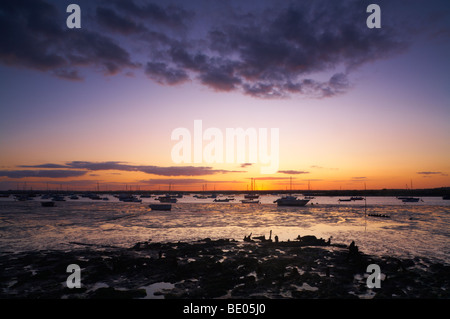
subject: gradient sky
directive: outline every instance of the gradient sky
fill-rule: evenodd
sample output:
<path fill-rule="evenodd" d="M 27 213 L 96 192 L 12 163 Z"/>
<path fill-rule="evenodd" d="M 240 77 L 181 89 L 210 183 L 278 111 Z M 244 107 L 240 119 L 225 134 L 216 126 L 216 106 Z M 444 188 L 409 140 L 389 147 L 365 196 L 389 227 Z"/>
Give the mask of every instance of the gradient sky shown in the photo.
<path fill-rule="evenodd" d="M 255 177 L 257 189 L 285 189 L 293 177 L 294 188 L 329 189 L 370 189 L 411 187 L 418 188 L 450 186 L 450 8 L 447 1 L 202 1 L 67 1 L 21 0 L 0 2 L 0 190 L 34 188 L 100 189 L 156 189 L 201 190 L 245 189 Z M 202 120 L 204 128 L 280 128 L 279 172 L 262 176 L 259 165 L 191 163 L 175 164 L 170 155 L 176 141 L 171 141 L 171 131 L 182 126 L 193 131 L 194 120 Z M 81 6 L 81 29 L 67 29 L 65 8 L 72 2 Z M 372 2 L 381 6 L 381 29 L 368 29 L 366 8 Z"/>

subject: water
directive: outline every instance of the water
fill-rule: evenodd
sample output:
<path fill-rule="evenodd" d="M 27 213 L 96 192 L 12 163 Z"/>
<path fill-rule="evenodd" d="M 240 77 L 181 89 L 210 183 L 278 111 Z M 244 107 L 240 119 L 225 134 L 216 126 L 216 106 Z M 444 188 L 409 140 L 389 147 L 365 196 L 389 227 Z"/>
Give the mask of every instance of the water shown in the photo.
<path fill-rule="evenodd" d="M 275 235 L 281 240 L 292 240 L 298 236 L 313 235 L 327 239 L 332 236 L 332 243 L 349 244 L 353 239 L 363 253 L 410 258 L 418 256 L 450 264 L 450 202 L 437 197 L 424 197 L 423 202 L 413 203 L 404 203 L 393 197 L 367 197 L 367 214 L 385 214 L 391 218 L 365 217 L 364 201 L 338 202 L 338 197 L 316 197 L 305 207 L 277 207 L 273 202 L 278 196 L 265 195 L 260 198 L 262 204 L 241 204 L 242 195 L 235 196 L 236 201 L 227 203 L 214 203 L 212 199 L 196 199 L 189 194 L 172 205 L 172 211 L 151 211 L 147 204 L 159 202 L 152 198 L 145 198 L 142 203 L 124 203 L 107 194 L 109 201 L 94 201 L 89 199 L 71 200 L 56 203 L 56 207 L 41 207 L 40 199 L 21 202 L 9 198 L 0 200 L 0 252 L 9 252 L 46 249 L 68 250 L 80 247 L 73 242 L 86 244 L 131 247 L 137 242 L 150 240 L 154 242 L 177 241 L 191 241 L 208 237 L 212 239 L 229 238 L 240 240 L 251 233 L 255 236 L 264 235 L 268 238 L 271 229 L 273 239 Z"/>

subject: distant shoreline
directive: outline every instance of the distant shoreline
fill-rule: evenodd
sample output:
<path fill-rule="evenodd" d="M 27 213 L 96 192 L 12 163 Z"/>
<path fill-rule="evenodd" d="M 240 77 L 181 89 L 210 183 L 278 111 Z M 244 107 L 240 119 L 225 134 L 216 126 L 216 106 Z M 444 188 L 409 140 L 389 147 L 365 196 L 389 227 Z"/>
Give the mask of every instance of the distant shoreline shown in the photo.
<path fill-rule="evenodd" d="M 220 190 L 216 191 L 212 190 L 206 191 L 191 191 L 175 190 L 171 191 L 157 190 L 110 190 L 106 191 L 88 190 L 71 190 L 53 189 L 45 190 L 41 189 L 17 190 L 7 190 L 0 191 L 0 195 L 15 194 L 31 194 L 29 193 L 40 194 L 54 193 L 63 194 L 81 194 L 85 193 L 102 194 L 108 194 L 127 193 L 139 195 L 140 194 L 154 194 L 156 195 L 165 194 L 222 194 L 226 195 L 233 194 L 244 194 L 253 193 L 262 195 L 279 194 L 302 194 L 306 196 L 395 196 L 418 196 L 425 197 L 446 196 L 450 195 L 450 187 L 439 187 L 437 188 L 407 189 L 374 189 L 362 190 L 358 189 L 338 190 L 314 190 L 294 189 L 290 191 L 284 190 L 259 190 L 253 191 L 231 190 Z"/>
<path fill-rule="evenodd" d="M 226 195 L 254 193 L 262 195 L 279 194 L 302 194 L 306 196 L 370 196 L 387 197 L 406 196 L 435 197 L 450 196 L 450 187 L 441 187 L 439 188 L 415 189 L 397 189 L 355 190 L 317 190 L 311 191 L 300 189 L 295 189 L 291 191 L 281 190 L 268 190 L 244 191 L 234 190 L 186 191 L 180 190 L 174 191 L 152 190 L 111 190 L 107 191 L 87 190 L 82 191 L 78 190 L 60 190 L 56 189 L 50 190 L 14 190 L 0 191 L 0 194 L 27 194 L 31 193 L 38 194 L 54 193 L 63 194 L 81 194 L 85 193 L 102 194 L 115 194 L 119 193 L 142 194 L 153 194 L 157 195 L 164 194 L 222 194 Z"/>

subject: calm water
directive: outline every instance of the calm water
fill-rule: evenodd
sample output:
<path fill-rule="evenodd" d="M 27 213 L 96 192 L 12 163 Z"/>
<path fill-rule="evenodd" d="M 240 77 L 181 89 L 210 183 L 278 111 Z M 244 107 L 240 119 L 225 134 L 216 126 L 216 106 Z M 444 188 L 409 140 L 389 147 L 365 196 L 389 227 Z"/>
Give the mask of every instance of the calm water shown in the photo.
<path fill-rule="evenodd" d="M 338 197 L 316 197 L 305 207 L 277 207 L 272 201 L 279 197 L 268 195 L 261 197 L 261 204 L 240 204 L 241 196 L 235 196 L 236 201 L 227 203 L 213 203 L 211 199 L 197 199 L 189 195 L 172 205 L 172 211 L 151 211 L 147 204 L 158 202 L 152 198 L 145 198 L 142 203 L 124 203 L 111 196 L 109 201 L 93 201 L 89 199 L 71 200 L 56 203 L 56 207 L 49 208 L 41 207 L 39 199 L 23 202 L 13 201 L 12 197 L 8 199 L 0 198 L 0 252 L 19 251 L 42 249 L 72 249 L 79 246 L 69 243 L 74 241 L 89 244 L 129 247 L 140 241 L 187 241 L 205 238 L 233 238 L 240 241 L 248 234 L 269 236 L 270 230 L 282 240 L 292 240 L 299 235 L 313 235 L 327 239 L 331 236 L 332 242 L 349 244 L 353 239 L 362 251 L 369 254 L 388 255 L 400 257 L 426 257 L 450 264 L 450 201 L 435 197 L 424 197 L 423 202 L 413 203 L 404 203 L 393 197 L 367 197 L 367 214 L 386 214 L 391 218 L 364 217 L 364 201 L 338 202 Z"/>

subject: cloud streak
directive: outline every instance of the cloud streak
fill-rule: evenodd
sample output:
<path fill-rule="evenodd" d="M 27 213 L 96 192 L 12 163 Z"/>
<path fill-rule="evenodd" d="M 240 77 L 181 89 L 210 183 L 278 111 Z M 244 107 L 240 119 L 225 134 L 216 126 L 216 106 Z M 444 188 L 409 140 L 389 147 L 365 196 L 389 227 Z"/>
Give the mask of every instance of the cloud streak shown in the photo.
<path fill-rule="evenodd" d="M 422 172 L 417 172 L 417 174 L 422 175 L 424 176 L 422 177 L 429 177 L 433 175 L 447 176 L 449 175 L 443 172 L 437 171 L 420 171 Z"/>
<path fill-rule="evenodd" d="M 2 170 L 0 173 L 0 177 L 17 178 L 26 178 L 30 177 L 43 178 L 58 178 L 79 177 L 84 175 L 88 172 L 85 171 L 63 170 Z"/>
<path fill-rule="evenodd" d="M 50 163 L 35 165 L 21 165 L 20 168 L 54 168 L 75 169 L 79 170 L 96 171 L 113 170 L 133 172 L 141 172 L 149 174 L 164 176 L 198 176 L 233 173 L 239 173 L 244 171 L 225 170 L 215 169 L 211 167 L 177 166 L 171 166 L 167 167 L 148 165 L 132 165 L 117 161 L 98 162 L 80 161 L 74 161 L 63 164 L 58 164 Z"/>
<path fill-rule="evenodd" d="M 308 174 L 311 172 L 306 171 L 290 170 L 279 170 L 278 173 L 293 175 L 304 174 Z"/>
<path fill-rule="evenodd" d="M 192 178 L 183 178 L 179 179 L 157 179 L 141 180 L 140 183 L 148 184 L 153 185 L 170 185 L 168 184 L 177 185 L 189 185 L 210 184 L 228 184 L 241 183 L 243 182 L 235 181 L 225 181 L 221 180 L 217 181 L 215 180 L 213 181 L 204 179 Z"/>

